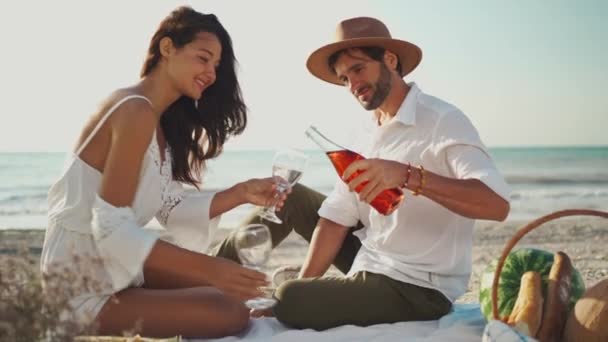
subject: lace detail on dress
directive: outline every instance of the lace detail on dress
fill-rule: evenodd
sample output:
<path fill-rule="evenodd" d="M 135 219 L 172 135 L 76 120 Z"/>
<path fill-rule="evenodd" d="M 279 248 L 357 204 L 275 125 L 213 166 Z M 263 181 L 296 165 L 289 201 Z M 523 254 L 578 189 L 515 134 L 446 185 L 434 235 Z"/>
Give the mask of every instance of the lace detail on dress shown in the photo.
<path fill-rule="evenodd" d="M 160 170 L 161 166 L 160 153 L 159 147 L 156 139 L 156 135 L 154 132 L 152 140 L 149 146 L 148 152 L 154 163 L 156 167 Z"/>
<path fill-rule="evenodd" d="M 168 221 L 169 215 L 173 208 L 179 204 L 182 200 L 182 196 L 180 195 L 167 195 L 163 200 L 163 204 L 159 212 L 158 219 L 161 223 L 161 224 L 166 225 Z"/>
<path fill-rule="evenodd" d="M 161 194 L 163 198 L 165 197 L 172 179 L 172 172 L 171 167 L 172 163 L 171 158 L 171 153 L 168 145 L 165 149 L 165 160 L 161 162 L 161 158 L 160 149 L 156 137 L 156 133 L 154 133 L 152 141 L 148 150 L 155 165 L 159 171 L 161 179 Z"/>
<path fill-rule="evenodd" d="M 166 174 L 165 170 L 169 165 L 169 171 L 171 163 L 169 159 L 170 157 L 170 150 L 167 145 L 164 152 L 165 157 L 165 161 L 161 161 L 161 155 L 160 150 L 156 136 L 156 131 L 153 134 L 152 140 L 149 146 L 149 153 L 155 165 L 161 174 Z"/>
<path fill-rule="evenodd" d="M 103 240 L 110 235 L 117 229 L 121 229 L 126 226 L 137 226 L 135 215 L 133 211 L 130 207 L 115 207 L 102 199 L 97 194 L 92 211 L 93 216 L 92 225 L 92 232 L 96 241 L 100 241 Z"/>
<path fill-rule="evenodd" d="M 182 201 L 182 195 L 169 194 L 170 187 L 172 180 L 172 172 L 171 165 L 172 167 L 171 151 L 168 145 L 165 149 L 165 160 L 161 163 L 160 151 L 156 137 L 156 132 L 153 136 L 153 141 L 150 146 L 150 152 L 155 165 L 159 168 L 161 179 L 161 194 L 162 206 L 157 217 L 161 224 L 166 225 L 171 211 Z"/>

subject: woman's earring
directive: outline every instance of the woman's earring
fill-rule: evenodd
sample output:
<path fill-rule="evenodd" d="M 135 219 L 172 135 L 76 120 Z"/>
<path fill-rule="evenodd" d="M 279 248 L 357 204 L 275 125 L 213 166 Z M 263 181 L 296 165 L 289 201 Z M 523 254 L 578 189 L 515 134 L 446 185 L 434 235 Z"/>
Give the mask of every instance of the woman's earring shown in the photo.
<path fill-rule="evenodd" d="M 194 101 L 194 105 L 197 110 L 198 110 L 198 100 L 195 99 Z"/>

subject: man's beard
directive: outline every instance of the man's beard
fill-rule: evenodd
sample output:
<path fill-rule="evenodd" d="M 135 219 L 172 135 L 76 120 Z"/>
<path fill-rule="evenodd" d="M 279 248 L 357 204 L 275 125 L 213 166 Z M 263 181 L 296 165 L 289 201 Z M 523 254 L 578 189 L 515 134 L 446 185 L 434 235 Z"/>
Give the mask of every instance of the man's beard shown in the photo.
<path fill-rule="evenodd" d="M 391 89 L 391 74 L 389 69 L 383 64 L 381 64 L 380 76 L 374 87 L 375 90 L 373 95 L 369 102 L 365 103 L 361 103 L 366 110 L 374 110 L 378 108 L 384 101 L 388 95 Z"/>

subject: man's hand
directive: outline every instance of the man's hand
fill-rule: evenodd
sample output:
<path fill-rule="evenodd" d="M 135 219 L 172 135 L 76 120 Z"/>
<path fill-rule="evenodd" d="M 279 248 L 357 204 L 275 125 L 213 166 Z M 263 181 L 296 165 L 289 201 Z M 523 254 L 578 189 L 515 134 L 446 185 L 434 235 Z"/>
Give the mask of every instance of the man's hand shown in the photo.
<path fill-rule="evenodd" d="M 407 165 L 395 161 L 380 159 L 365 159 L 356 161 L 349 165 L 343 174 L 342 179 L 346 181 L 359 171 L 360 173 L 348 182 L 349 190 L 353 191 L 361 185 L 362 189 L 359 193 L 359 199 L 369 204 L 379 194 L 384 190 L 402 186 L 407 176 Z"/>
<path fill-rule="evenodd" d="M 455 213 L 468 218 L 503 221 L 509 213 L 510 207 L 509 202 L 496 193 L 481 181 L 477 179 L 454 179 L 439 175 L 425 169 L 424 174 L 420 167 L 411 167 L 411 174 L 408 176 L 408 165 L 397 162 L 379 159 L 367 159 L 354 162 L 345 170 L 342 178 L 347 182 L 351 191 L 360 186 L 359 199 L 369 203 L 383 190 L 401 186 L 409 176 L 407 188 L 412 191 L 421 190 L 420 194 L 450 210 Z M 424 176 L 424 184 L 421 183 Z"/>

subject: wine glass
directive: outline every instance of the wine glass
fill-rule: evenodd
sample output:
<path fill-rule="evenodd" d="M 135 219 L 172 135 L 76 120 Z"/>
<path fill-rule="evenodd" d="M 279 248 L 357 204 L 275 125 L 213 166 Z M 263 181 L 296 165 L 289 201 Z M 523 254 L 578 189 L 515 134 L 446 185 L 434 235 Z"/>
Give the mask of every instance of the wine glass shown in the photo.
<path fill-rule="evenodd" d="M 265 224 L 251 224 L 240 228 L 236 231 L 235 238 L 235 244 L 237 253 L 243 265 L 243 266 L 260 271 L 262 267 L 269 259 L 272 248 L 272 242 L 270 230 Z M 276 304 L 276 299 L 272 298 L 273 291 L 273 287 L 263 287 L 259 289 L 264 292 L 264 296 L 250 299 L 245 302 L 245 305 L 251 309 L 261 310 L 269 308 Z"/>
<path fill-rule="evenodd" d="M 260 217 L 272 222 L 281 224 L 282 220 L 275 215 L 276 205 L 281 194 L 298 182 L 301 177 L 308 160 L 308 156 L 301 152 L 291 149 L 284 149 L 277 152 L 274 157 L 272 173 L 277 181 L 277 192 L 270 205 L 264 208 L 259 214 Z"/>

